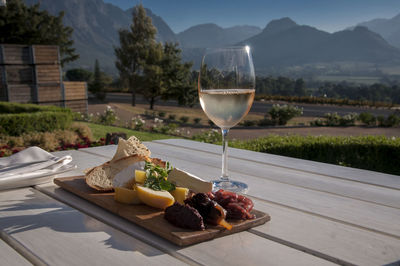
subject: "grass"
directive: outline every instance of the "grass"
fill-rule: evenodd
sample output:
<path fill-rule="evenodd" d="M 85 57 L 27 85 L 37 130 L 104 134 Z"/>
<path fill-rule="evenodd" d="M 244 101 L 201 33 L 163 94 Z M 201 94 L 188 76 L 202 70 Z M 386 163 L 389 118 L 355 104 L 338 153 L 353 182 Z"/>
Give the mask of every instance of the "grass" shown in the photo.
<path fill-rule="evenodd" d="M 93 136 L 94 140 L 98 140 L 101 138 L 105 138 L 106 134 L 109 133 L 122 132 L 127 134 L 127 138 L 133 135 L 135 136 L 142 141 L 149 141 L 162 139 L 177 138 L 176 136 L 164 135 L 166 134 L 153 133 L 137 131 L 125 128 L 111 126 L 107 126 L 98 124 L 82 122 L 78 122 L 84 124 L 85 124 L 91 129 Z"/>

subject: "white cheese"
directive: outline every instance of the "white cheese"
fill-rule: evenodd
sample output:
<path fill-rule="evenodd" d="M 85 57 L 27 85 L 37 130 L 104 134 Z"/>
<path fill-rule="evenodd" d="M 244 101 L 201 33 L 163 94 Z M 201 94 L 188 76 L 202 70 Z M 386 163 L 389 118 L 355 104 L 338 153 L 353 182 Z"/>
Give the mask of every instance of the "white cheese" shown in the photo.
<path fill-rule="evenodd" d="M 194 191 L 194 192 L 198 193 L 202 192 L 203 193 L 211 192 L 212 190 L 212 183 L 204 180 L 192 174 L 186 172 L 177 168 L 175 168 L 169 173 L 168 180 L 169 181 L 180 187 L 184 187 Z"/>

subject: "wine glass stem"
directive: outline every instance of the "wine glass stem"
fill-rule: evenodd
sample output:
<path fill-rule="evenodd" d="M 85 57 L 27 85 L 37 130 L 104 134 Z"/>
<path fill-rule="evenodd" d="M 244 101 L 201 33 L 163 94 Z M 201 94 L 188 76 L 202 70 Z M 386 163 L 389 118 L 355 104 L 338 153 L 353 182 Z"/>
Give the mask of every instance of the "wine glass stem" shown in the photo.
<path fill-rule="evenodd" d="M 222 144 L 223 148 L 222 159 L 222 171 L 221 178 L 219 178 L 223 181 L 229 181 L 229 177 L 227 173 L 228 168 L 227 165 L 227 159 L 228 139 L 228 135 L 229 129 L 221 129 L 222 135 Z"/>

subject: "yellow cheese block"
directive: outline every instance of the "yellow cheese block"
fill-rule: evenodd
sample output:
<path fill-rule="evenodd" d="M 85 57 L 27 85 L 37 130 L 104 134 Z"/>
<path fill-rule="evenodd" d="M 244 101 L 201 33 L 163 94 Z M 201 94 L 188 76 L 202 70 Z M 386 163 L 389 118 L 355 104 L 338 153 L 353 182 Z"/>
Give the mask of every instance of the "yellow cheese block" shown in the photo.
<path fill-rule="evenodd" d="M 143 203 L 147 205 L 155 208 L 164 209 L 172 205 L 175 201 L 173 196 L 167 191 L 158 191 L 145 187 L 137 185 L 136 188 L 139 198 Z"/>
<path fill-rule="evenodd" d="M 188 188 L 180 187 L 175 187 L 177 188 L 169 193 L 174 197 L 175 201 L 181 204 L 184 204 L 184 200 L 187 198 L 189 191 L 189 189 Z"/>
<path fill-rule="evenodd" d="M 146 178 L 146 172 L 141 170 L 135 170 L 135 179 L 136 183 L 144 184 L 143 183 L 145 182 Z"/>
<path fill-rule="evenodd" d="M 114 188 L 115 192 L 114 197 L 115 201 L 126 204 L 140 204 L 141 202 L 138 196 L 138 192 L 132 189 L 128 189 L 123 187 L 116 187 Z"/>

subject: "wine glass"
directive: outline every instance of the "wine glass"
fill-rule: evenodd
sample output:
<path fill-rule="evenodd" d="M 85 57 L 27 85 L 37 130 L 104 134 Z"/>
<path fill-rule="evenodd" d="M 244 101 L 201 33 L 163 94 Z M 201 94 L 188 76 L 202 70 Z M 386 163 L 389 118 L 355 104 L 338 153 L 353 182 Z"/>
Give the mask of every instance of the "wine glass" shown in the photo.
<path fill-rule="evenodd" d="M 244 183 L 230 180 L 227 171 L 227 159 L 228 137 L 229 129 L 239 123 L 242 119 L 249 111 L 253 102 L 255 94 L 255 75 L 254 68 L 249 46 L 238 47 L 216 48 L 207 49 L 203 57 L 199 74 L 198 85 L 199 97 L 201 106 L 208 118 L 221 128 L 223 152 L 222 155 L 222 173 L 220 179 L 212 181 L 214 191 L 221 189 L 237 192 L 247 192 L 248 186 Z"/>

